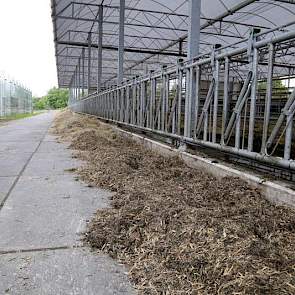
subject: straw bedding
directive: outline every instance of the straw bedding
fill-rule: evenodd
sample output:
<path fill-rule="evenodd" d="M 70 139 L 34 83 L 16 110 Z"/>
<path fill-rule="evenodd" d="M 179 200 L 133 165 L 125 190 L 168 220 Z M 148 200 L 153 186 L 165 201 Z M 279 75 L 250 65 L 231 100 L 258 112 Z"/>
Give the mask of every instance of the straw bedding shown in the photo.
<path fill-rule="evenodd" d="M 80 178 L 91 185 L 110 190 L 114 193 L 111 201 L 112 207 L 98 210 L 89 225 L 83 240 L 93 248 L 107 253 L 111 256 L 129 267 L 129 277 L 140 294 L 295 294 L 295 215 L 293 210 L 272 204 L 260 195 L 259 191 L 253 189 L 239 179 L 227 178 L 219 180 L 201 171 L 189 168 L 177 158 L 165 158 L 115 133 L 112 128 L 100 123 L 95 119 L 65 111 L 55 119 L 54 133 L 62 140 L 69 141 L 75 157 L 85 160 L 85 165 L 76 171 Z"/>

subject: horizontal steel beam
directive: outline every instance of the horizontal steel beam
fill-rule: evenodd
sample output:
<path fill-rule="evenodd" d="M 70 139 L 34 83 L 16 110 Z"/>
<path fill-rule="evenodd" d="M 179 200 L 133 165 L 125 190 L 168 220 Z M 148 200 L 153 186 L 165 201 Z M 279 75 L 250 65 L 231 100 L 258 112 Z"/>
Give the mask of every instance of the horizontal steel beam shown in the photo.
<path fill-rule="evenodd" d="M 124 52 L 129 52 L 145 54 L 164 55 L 168 56 L 185 57 L 186 57 L 186 54 L 178 52 L 166 51 L 160 51 L 148 49 L 136 48 L 128 48 L 128 47 L 124 49 L 126 51 Z M 81 42 L 65 41 L 57 41 L 55 42 L 59 45 L 65 45 L 69 46 L 87 48 L 89 44 Z M 114 46 L 109 46 L 103 45 L 102 49 L 103 48 L 105 50 L 109 50 L 118 51 L 118 47 Z M 97 44 L 92 44 L 91 46 L 92 48 L 96 48 L 98 47 Z"/>
<path fill-rule="evenodd" d="M 162 26 L 143 24 L 126 22 L 125 25 L 126 26 L 142 27 L 147 28 L 158 29 L 174 31 L 186 32 L 187 31 L 186 29 L 171 27 Z M 55 19 L 59 19 L 70 20 L 88 22 L 98 22 L 98 19 L 96 18 L 77 17 L 73 16 L 64 16 L 56 15 L 52 17 Z M 118 22 L 106 21 L 104 21 L 104 24 L 118 25 Z"/>

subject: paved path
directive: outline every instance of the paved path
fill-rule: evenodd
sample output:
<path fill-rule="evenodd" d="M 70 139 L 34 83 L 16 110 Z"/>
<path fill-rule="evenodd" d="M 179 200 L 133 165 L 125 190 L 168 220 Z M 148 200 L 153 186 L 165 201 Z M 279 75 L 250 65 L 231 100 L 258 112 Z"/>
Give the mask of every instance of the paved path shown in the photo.
<path fill-rule="evenodd" d="M 45 294 L 59 295 L 74 294 L 96 295 L 105 294 L 134 294 L 126 276 L 126 270 L 104 255 L 95 255 L 81 245 L 79 234 L 85 229 L 86 220 L 90 218 L 97 208 L 108 206 L 108 192 L 92 188 L 75 180 L 74 176 L 65 171 L 81 164 L 71 158 L 70 152 L 65 145 L 57 143 L 54 137 L 48 134 L 48 129 L 52 123 L 54 116 L 54 111 L 33 117 L 12 122 L 0 127 L 0 294 L 22 294 L 38 295 Z"/>

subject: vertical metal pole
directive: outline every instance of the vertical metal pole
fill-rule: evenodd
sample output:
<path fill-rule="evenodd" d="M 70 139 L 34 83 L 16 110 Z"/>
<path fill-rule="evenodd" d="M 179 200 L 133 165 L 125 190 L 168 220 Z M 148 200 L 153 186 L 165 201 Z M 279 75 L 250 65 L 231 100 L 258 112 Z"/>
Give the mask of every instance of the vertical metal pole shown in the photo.
<path fill-rule="evenodd" d="M 221 144 L 224 144 L 224 137 L 225 127 L 227 123 L 228 115 L 228 108 L 229 90 L 228 92 L 229 84 L 229 59 L 227 56 L 225 59 L 224 82 L 224 89 L 223 104 L 223 108 L 222 125 L 221 140 Z"/>
<path fill-rule="evenodd" d="M 73 78 L 73 87 L 74 85 L 73 89 L 74 93 L 73 97 L 74 99 L 74 104 L 76 101 L 76 78 L 75 73 L 74 71 Z"/>
<path fill-rule="evenodd" d="M 82 95 L 84 98 L 85 90 L 85 48 L 83 48 L 82 51 Z"/>
<path fill-rule="evenodd" d="M 136 82 L 136 78 L 133 79 L 132 88 L 132 117 L 131 122 L 132 124 L 136 124 L 135 114 L 136 112 L 136 86 L 137 88 Z"/>
<path fill-rule="evenodd" d="M 128 123 L 129 123 L 130 106 L 130 94 L 129 89 L 130 91 L 130 87 L 128 84 L 126 87 L 126 103 L 125 118 L 125 122 Z"/>
<path fill-rule="evenodd" d="M 217 122 L 218 111 L 219 85 L 219 62 L 217 59 L 215 62 L 215 86 L 214 97 L 213 116 L 213 121 L 212 138 L 212 142 L 215 143 L 216 143 Z"/>
<path fill-rule="evenodd" d="M 199 54 L 200 33 L 200 25 L 201 5 L 201 0 L 189 0 L 189 17 L 188 38 L 188 58 L 189 60 L 195 57 Z"/>
<path fill-rule="evenodd" d="M 195 117 L 194 121 L 193 130 L 194 138 L 196 134 L 196 128 L 198 121 L 199 108 L 200 102 L 200 91 L 201 87 L 200 82 L 201 84 L 201 79 L 200 66 L 197 66 L 196 69 L 196 84 L 195 97 L 196 95 L 195 102 Z"/>
<path fill-rule="evenodd" d="M 155 108 L 156 91 L 156 80 L 155 78 L 151 78 L 151 93 L 150 110 L 150 128 L 154 129 L 154 124 Z M 152 71 L 151 74 L 152 76 Z"/>
<path fill-rule="evenodd" d="M 144 81 L 142 82 L 141 83 L 141 91 L 140 98 L 141 96 L 140 101 L 140 126 L 144 126 L 145 111 L 146 99 L 146 93 L 145 86 L 146 86 Z"/>
<path fill-rule="evenodd" d="M 78 65 L 78 97 L 80 100 L 81 94 L 81 58 L 79 58 Z"/>
<path fill-rule="evenodd" d="M 181 123 L 182 105 L 182 92 L 183 74 L 182 69 L 180 68 L 182 64 L 180 63 L 183 61 L 179 61 L 178 64 L 179 69 L 178 70 L 178 107 L 177 124 L 177 134 L 180 135 L 181 135 Z"/>
<path fill-rule="evenodd" d="M 194 57 L 195 57 L 199 54 L 200 34 L 200 26 L 201 4 L 201 0 L 189 0 L 189 15 L 188 38 L 188 61 Z M 194 115 L 195 107 L 195 90 L 196 86 L 195 72 L 193 68 L 187 70 L 186 75 L 186 89 L 187 93 L 185 103 L 185 117 L 184 132 L 184 136 L 191 137 L 192 127 L 194 125 L 195 113 Z"/>
<path fill-rule="evenodd" d="M 192 68 L 188 68 L 186 71 L 186 87 L 185 100 L 185 104 L 184 131 L 184 136 L 186 137 L 190 137 L 191 123 L 191 111 L 192 107 L 191 96 L 192 88 L 190 84 L 191 84 L 191 71 L 193 71 L 193 69 Z"/>
<path fill-rule="evenodd" d="M 124 54 L 124 35 L 125 15 L 125 0 L 120 0 L 120 10 L 119 15 L 120 13 L 119 20 L 119 37 L 118 56 L 118 84 L 121 84 L 123 80 Z"/>
<path fill-rule="evenodd" d="M 78 77 L 79 79 L 78 74 L 78 66 L 77 64 L 76 71 L 76 96 L 78 101 L 79 99 L 79 84 Z"/>
<path fill-rule="evenodd" d="M 161 117 L 160 115 L 161 121 L 161 130 L 164 131 L 165 129 L 165 116 L 167 111 L 166 108 L 167 93 L 165 92 L 167 91 L 166 84 L 166 80 L 168 77 L 165 73 L 167 67 L 166 66 L 162 66 L 162 77 L 161 94 Z"/>
<path fill-rule="evenodd" d="M 169 107 L 169 97 L 170 87 L 170 83 L 169 78 L 170 78 L 169 74 L 166 75 L 165 86 L 165 94 L 166 92 L 165 99 L 165 130 L 167 133 L 168 129 L 168 123 Z"/>
<path fill-rule="evenodd" d="M 285 161 L 286 160 L 290 160 L 291 151 L 292 145 L 292 140 L 293 122 L 293 115 L 292 113 L 288 115 L 287 116 L 287 126 L 285 138 L 284 156 Z"/>
<path fill-rule="evenodd" d="M 87 86 L 88 90 L 88 95 L 90 94 L 91 82 L 91 48 L 92 40 L 92 36 L 91 31 L 88 35 L 88 82 Z"/>
<path fill-rule="evenodd" d="M 257 83 L 258 57 L 258 49 L 254 47 L 253 52 L 253 79 L 251 91 L 251 99 L 250 112 L 249 125 L 248 144 L 248 151 L 253 151 L 254 131 L 255 122 L 256 110 L 256 101 Z"/>
<path fill-rule="evenodd" d="M 265 152 L 266 142 L 267 141 L 268 129 L 270 117 L 271 102 L 272 96 L 272 90 L 273 82 L 272 84 L 273 77 L 273 73 L 274 53 L 274 46 L 271 42 L 271 44 L 269 44 L 269 55 L 268 66 L 267 85 L 266 92 L 265 105 L 264 120 L 263 131 L 262 142 L 261 151 L 264 155 Z"/>
<path fill-rule="evenodd" d="M 97 63 L 98 61 L 97 80 L 97 92 L 98 94 L 101 90 L 101 86 L 102 70 L 102 51 L 103 33 L 103 6 L 101 5 L 99 6 L 98 21 L 98 56 Z"/>
<path fill-rule="evenodd" d="M 140 99 L 141 95 L 141 83 L 139 79 L 139 76 L 137 76 L 137 99 L 136 97 L 137 102 L 137 106 L 136 113 L 137 119 L 136 124 L 140 126 L 141 122 L 140 124 L 140 115 L 141 107 L 140 103 L 141 103 Z"/>
<path fill-rule="evenodd" d="M 236 149 L 240 149 L 240 140 L 241 142 L 240 138 L 241 122 L 241 113 L 237 114 L 236 122 L 235 133 L 235 147 Z"/>

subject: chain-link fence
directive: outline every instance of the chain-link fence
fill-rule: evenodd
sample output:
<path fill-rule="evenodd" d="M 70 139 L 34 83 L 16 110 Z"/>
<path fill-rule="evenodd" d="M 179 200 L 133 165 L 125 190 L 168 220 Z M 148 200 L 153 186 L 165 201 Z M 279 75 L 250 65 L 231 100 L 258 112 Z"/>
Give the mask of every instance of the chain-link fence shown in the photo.
<path fill-rule="evenodd" d="M 32 92 L 17 82 L 12 80 L 5 79 L 0 77 L 0 117 L 11 116 L 9 115 L 17 114 L 32 113 Z"/>

